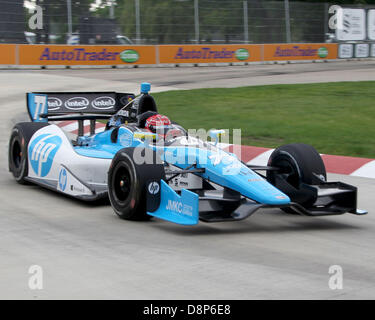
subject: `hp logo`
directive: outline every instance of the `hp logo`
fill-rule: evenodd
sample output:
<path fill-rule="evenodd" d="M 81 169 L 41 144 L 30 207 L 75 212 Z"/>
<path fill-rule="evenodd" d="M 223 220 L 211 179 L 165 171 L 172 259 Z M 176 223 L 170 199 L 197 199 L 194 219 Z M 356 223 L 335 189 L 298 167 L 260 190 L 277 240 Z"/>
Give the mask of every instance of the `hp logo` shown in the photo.
<path fill-rule="evenodd" d="M 41 177 L 45 177 L 49 172 L 52 166 L 53 160 L 57 152 L 61 145 L 62 139 L 58 136 L 51 134 L 42 134 L 33 140 L 29 147 L 28 152 L 31 166 L 36 175 Z"/>
<path fill-rule="evenodd" d="M 160 188 L 159 183 L 155 181 L 151 182 L 148 186 L 148 192 L 153 195 L 157 194 L 159 192 Z"/>
<path fill-rule="evenodd" d="M 59 187 L 61 191 L 64 191 L 66 187 L 67 183 L 67 172 L 65 168 L 63 168 L 60 170 L 59 177 Z"/>

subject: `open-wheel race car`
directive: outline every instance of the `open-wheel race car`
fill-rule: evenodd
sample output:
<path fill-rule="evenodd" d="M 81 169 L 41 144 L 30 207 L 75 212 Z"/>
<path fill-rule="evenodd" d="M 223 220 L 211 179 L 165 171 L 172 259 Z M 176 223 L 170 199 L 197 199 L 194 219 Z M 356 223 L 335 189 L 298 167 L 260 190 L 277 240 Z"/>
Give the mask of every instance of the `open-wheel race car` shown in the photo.
<path fill-rule="evenodd" d="M 224 130 L 213 130 L 209 132 L 212 141 L 206 141 L 190 135 L 185 129 L 159 113 L 154 98 L 149 94 L 150 84 L 142 83 L 140 95 L 126 93 L 104 92 L 79 93 L 75 92 L 27 93 L 27 106 L 31 121 L 16 124 L 12 130 L 9 145 L 9 169 L 18 183 L 33 183 L 82 200 L 91 201 L 108 196 L 113 209 L 120 218 L 131 220 L 145 220 L 153 216 L 183 225 L 196 225 L 199 220 L 207 222 L 232 221 L 245 219 L 261 208 L 280 208 L 285 211 L 311 216 L 339 215 L 347 212 L 360 215 L 367 213 L 357 209 L 357 188 L 341 182 L 327 182 L 325 166 L 318 152 L 311 146 L 304 144 L 290 144 L 279 147 L 271 154 L 267 166 L 251 166 L 244 163 L 235 155 L 219 148 L 217 143 Z M 78 135 L 73 137 L 55 124 L 60 121 L 78 121 Z M 104 132 L 95 133 L 97 121 L 107 121 Z M 84 134 L 84 121 L 90 121 L 90 131 L 88 135 Z"/>

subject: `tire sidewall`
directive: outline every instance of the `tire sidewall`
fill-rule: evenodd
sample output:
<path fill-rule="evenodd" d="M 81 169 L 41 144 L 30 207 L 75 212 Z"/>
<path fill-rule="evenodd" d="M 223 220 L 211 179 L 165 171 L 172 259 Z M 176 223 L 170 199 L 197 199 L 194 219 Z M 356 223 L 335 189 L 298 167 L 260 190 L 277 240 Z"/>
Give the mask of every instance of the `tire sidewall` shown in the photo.
<path fill-rule="evenodd" d="M 322 159 L 319 154 L 312 146 L 304 144 L 289 144 L 277 148 L 271 155 L 268 162 L 269 166 L 282 168 L 285 163 L 294 170 L 297 175 L 291 179 L 289 177 L 287 183 L 296 189 L 300 189 L 301 184 L 316 185 L 321 184 L 321 180 L 315 175 L 322 176 L 326 181 L 326 170 Z M 286 193 L 292 200 L 304 206 L 310 207 L 316 201 L 316 197 L 312 196 L 303 200 L 299 197 L 296 199 L 294 194 L 287 194 L 291 191 L 284 190 L 284 187 L 280 186 L 276 183 L 276 176 L 278 173 L 274 171 L 267 171 L 267 179 L 269 182 L 277 187 L 281 188 L 280 190 Z M 290 208 L 283 208 L 283 210 L 290 213 L 295 212 Z"/>
<path fill-rule="evenodd" d="M 290 145 L 285 145 L 278 148 L 271 154 L 268 164 L 271 166 L 278 166 L 277 164 L 283 159 L 290 162 L 298 173 L 300 178 L 300 183 L 305 183 L 311 185 L 315 185 L 320 183 L 319 179 L 315 175 L 322 176 L 326 181 L 326 170 L 323 162 L 320 155 L 312 146 L 305 144 L 288 144 Z"/>
<path fill-rule="evenodd" d="M 11 171 L 16 181 L 21 184 L 27 184 L 26 178 L 28 174 L 28 146 L 31 139 L 34 134 L 40 129 L 50 124 L 43 122 L 23 122 L 15 125 L 12 130 L 9 142 L 8 157 L 8 163 L 9 171 Z M 21 148 L 22 155 L 21 164 L 19 168 L 16 167 L 13 160 L 13 148 L 16 141 L 20 144 Z"/>
<path fill-rule="evenodd" d="M 11 171 L 16 181 L 21 183 L 25 182 L 24 178 L 28 175 L 28 166 L 27 145 L 24 136 L 21 129 L 15 126 L 12 131 L 9 144 L 9 156 L 8 160 L 9 166 L 9 171 Z M 18 169 L 14 162 L 13 157 L 13 150 L 16 143 L 20 144 L 22 155 Z"/>
<path fill-rule="evenodd" d="M 138 164 L 134 162 L 133 157 L 135 148 L 130 147 L 122 149 L 116 153 L 108 173 L 108 193 L 111 204 L 115 212 L 120 218 L 128 220 L 147 220 L 151 218 L 151 216 L 147 214 L 147 185 L 152 180 L 158 180 L 165 179 L 164 164 L 153 163 L 155 164 Z M 130 196 L 125 203 L 118 202 L 114 193 L 114 186 L 113 184 L 116 178 L 115 175 L 117 171 L 121 166 L 129 172 L 132 182 Z M 155 160 L 157 156 L 155 151 L 152 152 Z"/>
<path fill-rule="evenodd" d="M 114 158 L 108 175 L 109 197 L 112 206 L 116 214 L 125 219 L 130 219 L 139 206 L 139 199 L 140 195 L 138 191 L 139 187 L 139 177 L 136 170 L 135 166 L 128 153 L 124 152 L 120 152 Z M 114 192 L 110 191 L 114 189 L 115 176 L 118 171 L 120 167 L 124 168 L 128 171 L 130 178 L 131 185 L 130 186 L 130 193 L 125 201 L 120 201 L 117 197 Z M 130 204 L 133 200 L 134 205 Z"/>

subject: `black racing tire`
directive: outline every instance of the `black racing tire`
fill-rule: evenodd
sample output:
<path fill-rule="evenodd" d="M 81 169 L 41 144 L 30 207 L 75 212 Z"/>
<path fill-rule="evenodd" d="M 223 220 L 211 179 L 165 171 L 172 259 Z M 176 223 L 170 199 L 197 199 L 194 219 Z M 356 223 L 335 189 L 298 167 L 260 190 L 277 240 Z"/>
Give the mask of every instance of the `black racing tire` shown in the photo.
<path fill-rule="evenodd" d="M 310 185 L 317 185 L 327 178 L 325 166 L 320 155 L 312 146 L 305 144 L 289 144 L 280 147 L 274 150 L 269 159 L 268 164 L 270 166 L 279 168 L 279 171 L 267 171 L 267 180 L 289 196 L 293 202 L 296 202 L 305 207 L 311 206 L 316 200 L 314 197 L 308 197 L 301 200 L 301 198 L 294 198 L 294 194 L 288 194 L 287 190 L 285 190 L 277 185 L 277 181 L 276 176 L 278 175 L 294 188 L 298 190 L 302 183 Z M 294 213 L 294 210 L 290 208 L 284 208 L 283 211 L 290 213 Z"/>
<path fill-rule="evenodd" d="M 9 142 L 8 162 L 9 170 L 13 175 L 16 181 L 21 184 L 27 184 L 26 178 L 28 174 L 28 145 L 31 138 L 35 132 L 44 127 L 50 124 L 47 123 L 34 122 L 23 122 L 15 125 L 12 130 Z"/>
<path fill-rule="evenodd" d="M 150 180 L 158 180 L 165 179 L 164 165 L 159 160 L 157 164 L 155 160 L 158 156 L 155 152 L 151 150 L 154 161 L 152 164 L 137 164 L 133 159 L 133 155 L 135 148 L 124 148 L 117 152 L 111 164 L 108 174 L 108 194 L 112 208 L 119 217 L 126 220 L 132 220 L 137 221 L 148 220 L 152 217 L 146 213 L 147 199 L 147 185 Z"/>

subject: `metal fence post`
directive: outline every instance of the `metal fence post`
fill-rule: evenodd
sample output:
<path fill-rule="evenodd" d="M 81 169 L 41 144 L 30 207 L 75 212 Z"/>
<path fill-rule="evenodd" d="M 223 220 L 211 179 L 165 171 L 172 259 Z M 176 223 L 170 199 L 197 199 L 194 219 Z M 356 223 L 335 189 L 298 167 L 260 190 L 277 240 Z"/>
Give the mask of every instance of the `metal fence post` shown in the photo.
<path fill-rule="evenodd" d="M 136 43 L 139 44 L 140 44 L 141 37 L 140 28 L 140 5 L 139 0 L 135 0 L 135 5 L 136 23 Z"/>
<path fill-rule="evenodd" d="M 199 8 L 199 0 L 194 0 L 194 11 L 195 29 L 195 36 L 196 42 L 198 45 L 199 41 Z"/>
<path fill-rule="evenodd" d="M 284 0 L 285 14 L 286 32 L 286 41 L 287 43 L 291 43 L 291 35 L 290 22 L 289 5 L 289 0 Z"/>
<path fill-rule="evenodd" d="M 71 0 L 67 0 L 67 12 L 68 18 L 67 16 L 68 22 L 68 35 L 71 36 L 72 34 L 72 11 Z"/>
<path fill-rule="evenodd" d="M 328 19 L 329 14 L 328 9 L 329 11 L 329 5 L 328 3 L 324 3 L 324 40 L 326 40 L 327 35 L 329 31 L 328 28 Z"/>
<path fill-rule="evenodd" d="M 249 43 L 248 25 L 248 4 L 247 0 L 245 1 L 243 1 L 243 10 L 244 18 L 243 16 L 244 22 L 244 41 L 246 44 Z"/>
<path fill-rule="evenodd" d="M 109 4 L 110 5 L 109 10 L 109 17 L 110 19 L 114 19 L 115 15 L 114 14 L 114 0 L 111 0 Z"/>

